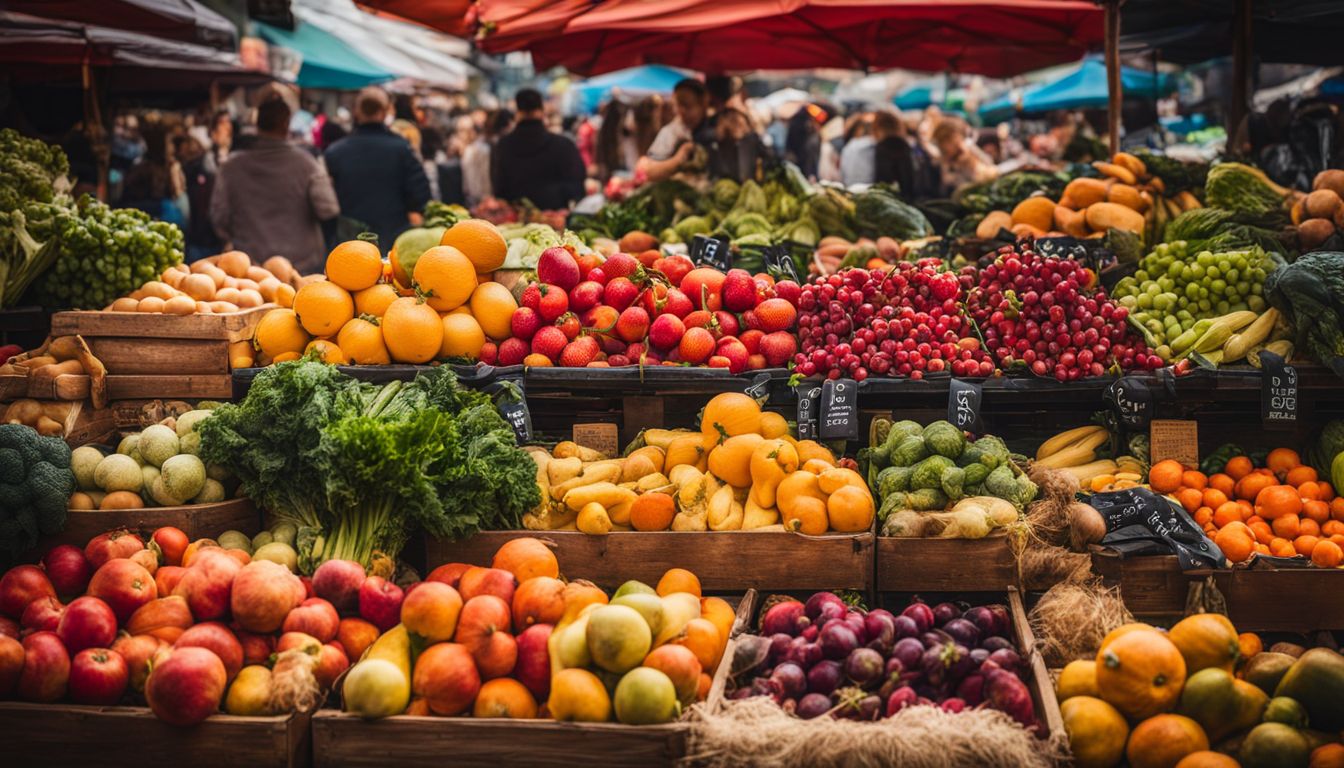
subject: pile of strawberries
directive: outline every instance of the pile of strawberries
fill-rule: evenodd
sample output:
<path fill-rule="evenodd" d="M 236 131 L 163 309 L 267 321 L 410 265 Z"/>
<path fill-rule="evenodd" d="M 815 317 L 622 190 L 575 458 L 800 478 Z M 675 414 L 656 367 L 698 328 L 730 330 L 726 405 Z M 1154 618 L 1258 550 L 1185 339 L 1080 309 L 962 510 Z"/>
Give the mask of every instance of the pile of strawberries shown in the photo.
<path fill-rule="evenodd" d="M 526 285 L 511 320 L 511 336 L 498 344 L 486 343 L 480 357 L 486 364 L 577 367 L 617 367 L 631 365 L 686 365 L 725 368 L 734 373 L 787 365 L 797 350 L 796 325 L 801 287 L 795 282 L 733 268 L 726 273 L 695 265 L 685 255 L 664 256 L 652 249 L 637 256 L 617 252 L 604 260 L 593 254 L 578 255 L 564 246 L 545 249 L 537 265 L 537 281 Z"/>

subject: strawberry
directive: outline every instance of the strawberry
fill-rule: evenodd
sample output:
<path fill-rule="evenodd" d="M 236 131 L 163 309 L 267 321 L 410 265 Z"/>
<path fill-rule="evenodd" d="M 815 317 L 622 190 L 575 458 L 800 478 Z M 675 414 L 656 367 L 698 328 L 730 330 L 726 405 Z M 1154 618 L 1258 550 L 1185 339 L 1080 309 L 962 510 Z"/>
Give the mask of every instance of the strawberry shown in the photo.
<path fill-rule="evenodd" d="M 639 261 L 629 254 L 619 252 L 611 255 L 602 265 L 603 271 L 609 280 L 619 277 L 625 277 L 634 281 L 637 275 L 642 272 L 642 267 Z"/>
<path fill-rule="evenodd" d="M 639 288 L 629 278 L 622 276 L 611 277 L 604 288 L 604 303 L 619 311 L 623 310 L 631 305 L 639 295 Z"/>
<path fill-rule="evenodd" d="M 725 279 L 724 273 L 712 268 L 700 267 L 692 270 L 685 276 L 679 285 L 680 289 L 686 294 L 694 307 L 708 309 L 712 311 L 721 308 L 722 304 L 721 288 Z"/>
<path fill-rule="evenodd" d="M 503 366 L 517 365 L 522 363 L 523 359 L 529 354 L 530 350 L 527 341 L 516 337 L 510 337 L 502 342 L 499 347 L 498 360 L 498 365 Z"/>
<path fill-rule="evenodd" d="M 787 331 L 775 331 L 761 338 L 759 344 L 760 353 L 764 356 L 766 363 L 772 367 L 783 367 L 793 356 L 797 350 L 797 339 L 793 334 Z"/>
<path fill-rule="evenodd" d="M 694 264 L 689 258 L 683 255 L 673 255 L 656 260 L 652 267 L 666 276 L 672 285 L 679 285 L 687 273 L 694 269 Z"/>
<path fill-rule="evenodd" d="M 747 370 L 760 370 L 766 367 L 766 361 L 764 356 L 760 354 L 751 354 L 748 359 Z"/>
<path fill-rule="evenodd" d="M 646 347 L 643 342 L 636 342 L 628 345 L 624 354 L 631 360 L 637 360 L 645 353 Z"/>
<path fill-rule="evenodd" d="M 540 287 L 540 302 L 537 310 L 544 322 L 553 322 L 568 311 L 569 307 L 568 296 L 565 290 L 557 286 L 543 283 Z"/>
<path fill-rule="evenodd" d="M 515 310 L 511 318 L 511 331 L 512 335 L 525 341 L 530 340 L 542 324 L 540 316 L 534 308 L 523 306 Z"/>
<path fill-rule="evenodd" d="M 712 355 L 707 362 L 707 366 L 711 368 L 731 369 L 732 363 L 729 358 L 721 355 Z"/>
<path fill-rule="evenodd" d="M 572 340 L 578 336 L 582 328 L 579 318 L 572 312 L 567 312 L 555 321 L 555 326 L 560 328 L 568 340 Z"/>
<path fill-rule="evenodd" d="M 759 345 L 764 333 L 758 329 L 749 329 L 737 334 L 739 339 L 747 349 L 750 354 L 756 354 L 759 350 Z"/>
<path fill-rule="evenodd" d="M 761 326 L 756 310 L 752 309 L 746 311 L 741 314 L 741 322 L 743 327 L 750 330 L 760 330 Z"/>
<path fill-rule="evenodd" d="M 576 260 L 581 274 L 584 280 L 592 279 L 587 277 L 592 270 L 600 265 L 601 259 L 599 255 L 595 252 L 577 255 Z"/>
<path fill-rule="evenodd" d="M 630 359 L 621 354 L 610 355 L 607 362 L 612 367 L 623 367 L 631 364 Z"/>
<path fill-rule="evenodd" d="M 538 330 L 532 339 L 531 352 L 538 354 L 542 354 L 552 361 L 556 360 L 569 341 L 561 329 L 555 326 L 544 326 Z"/>
<path fill-rule="evenodd" d="M 489 365 L 494 365 L 498 358 L 498 353 L 499 347 L 493 342 L 487 342 L 481 346 L 479 357 L 480 362 Z"/>
<path fill-rule="evenodd" d="M 541 294 L 540 285 L 536 282 L 530 282 L 524 289 L 520 297 L 520 306 L 528 308 L 537 311 L 540 305 Z"/>
<path fill-rule="evenodd" d="M 715 351 L 716 355 L 725 357 L 731 362 L 730 369 L 732 373 L 740 373 L 747 368 L 748 360 L 750 356 L 745 347 L 737 338 L 724 336 L 719 342 Z"/>
<path fill-rule="evenodd" d="M 797 312 L 794 306 L 784 299 L 775 298 L 764 301 L 759 305 L 754 310 L 761 329 L 766 332 L 783 331 L 793 327 L 796 319 Z"/>
<path fill-rule="evenodd" d="M 597 342 L 592 336 L 582 336 L 567 344 L 559 354 L 558 365 L 566 367 L 584 367 L 596 360 L 599 350 Z"/>
<path fill-rule="evenodd" d="M 733 312 L 740 312 L 751 308 L 756 305 L 756 284 L 749 272 L 741 269 L 730 269 L 724 278 L 721 289 L 722 303 L 723 308 Z"/>
<path fill-rule="evenodd" d="M 649 285 L 639 296 L 638 304 L 643 307 L 650 317 L 655 317 L 660 314 L 666 303 L 666 299 L 669 287 L 660 283 Z"/>
<path fill-rule="evenodd" d="M 722 310 L 714 312 L 714 319 L 722 336 L 737 336 L 740 329 L 740 324 L 737 316 L 730 312 Z"/>
<path fill-rule="evenodd" d="M 650 366 L 659 365 L 663 362 L 663 358 L 656 350 L 648 350 L 640 357 L 631 357 L 635 362 L 645 366 Z"/>
<path fill-rule="evenodd" d="M 703 363 L 714 351 L 714 337 L 706 328 L 688 328 L 678 344 L 678 351 L 682 361 L 696 365 Z"/>
<path fill-rule="evenodd" d="M 663 312 L 683 318 L 692 311 L 694 308 L 689 298 L 680 289 L 674 288 L 669 288 L 667 294 L 666 303 L 662 310 Z"/>
<path fill-rule="evenodd" d="M 615 330 L 617 336 L 626 342 L 634 342 L 643 339 L 648 332 L 650 325 L 649 315 L 644 308 L 637 306 L 630 306 L 623 310 L 618 319 Z"/>
<path fill-rule="evenodd" d="M 774 288 L 774 296 L 787 301 L 792 305 L 796 306 L 801 295 L 801 288 L 798 283 L 791 280 L 782 280 L 775 283 Z"/>
<path fill-rule="evenodd" d="M 576 312 L 581 312 L 602 302 L 603 296 L 603 284 L 588 280 L 580 283 L 569 291 L 569 307 Z"/>
<path fill-rule="evenodd" d="M 607 273 L 599 266 L 589 270 L 585 277 L 585 280 L 599 283 L 604 285 L 607 281 Z"/>
<path fill-rule="evenodd" d="M 594 368 L 607 368 L 611 367 L 607 361 L 603 360 L 595 360 L 589 362 L 583 367 Z"/>
<path fill-rule="evenodd" d="M 576 286 L 580 281 L 580 271 L 579 266 L 572 253 L 565 247 L 558 246 L 545 249 L 541 254 L 538 260 L 536 270 L 539 282 L 555 285 L 566 291 Z"/>
<path fill-rule="evenodd" d="M 652 346 L 661 349 L 669 349 L 678 345 L 686 331 L 686 327 L 680 319 L 673 315 L 665 314 L 654 319 L 649 330 L 649 341 Z"/>

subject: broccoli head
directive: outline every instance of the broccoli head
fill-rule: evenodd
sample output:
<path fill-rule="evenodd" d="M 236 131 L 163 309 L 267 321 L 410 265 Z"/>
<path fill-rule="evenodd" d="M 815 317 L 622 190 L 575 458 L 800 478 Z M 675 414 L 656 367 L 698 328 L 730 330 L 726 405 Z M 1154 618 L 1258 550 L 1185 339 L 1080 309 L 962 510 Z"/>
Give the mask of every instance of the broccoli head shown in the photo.
<path fill-rule="evenodd" d="M 9 561 L 37 544 L 39 534 L 54 534 L 64 527 L 69 498 L 76 488 L 75 479 L 70 467 L 70 449 L 61 439 L 39 436 L 36 431 L 18 424 L 0 425 L 0 556 Z"/>

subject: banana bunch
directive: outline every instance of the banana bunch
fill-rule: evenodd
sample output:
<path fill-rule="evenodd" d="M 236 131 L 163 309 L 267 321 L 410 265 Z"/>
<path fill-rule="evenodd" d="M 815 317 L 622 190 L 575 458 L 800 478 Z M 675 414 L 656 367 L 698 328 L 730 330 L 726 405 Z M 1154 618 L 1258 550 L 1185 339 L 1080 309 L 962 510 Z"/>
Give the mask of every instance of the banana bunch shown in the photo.
<path fill-rule="evenodd" d="M 1138 484 L 1146 470 L 1138 459 L 1132 456 L 1122 456 L 1115 459 L 1097 457 L 1097 450 L 1109 445 L 1110 433 L 1103 426 L 1089 425 L 1064 431 L 1054 436 L 1041 445 L 1036 454 L 1034 465 L 1067 472 L 1075 477 L 1083 488 L 1096 489 L 1097 480 L 1103 480 L 1104 489 L 1113 490 L 1116 483 L 1123 483 L 1117 487 L 1131 487 Z"/>

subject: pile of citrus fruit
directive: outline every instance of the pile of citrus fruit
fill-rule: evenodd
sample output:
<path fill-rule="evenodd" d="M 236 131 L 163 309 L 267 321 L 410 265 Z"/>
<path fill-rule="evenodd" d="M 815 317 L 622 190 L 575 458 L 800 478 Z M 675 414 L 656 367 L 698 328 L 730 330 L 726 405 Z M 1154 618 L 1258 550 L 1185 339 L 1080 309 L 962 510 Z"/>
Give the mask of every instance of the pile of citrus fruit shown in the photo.
<path fill-rule="evenodd" d="M 1153 490 L 1173 496 L 1214 541 L 1229 560 L 1235 563 L 1249 560 L 1253 554 L 1307 558 L 1321 567 L 1338 567 L 1344 564 L 1344 497 L 1337 496 L 1330 483 L 1319 478 L 1315 469 L 1303 463 L 1295 450 L 1278 447 L 1268 454 L 1265 467 L 1256 467 L 1246 455 L 1230 458 L 1221 472 L 1208 476 L 1170 459 L 1159 462 L 1150 469 L 1149 482 Z"/>
<path fill-rule="evenodd" d="M 442 359 L 477 359 L 488 339 L 501 340 L 510 335 L 510 320 L 518 304 L 507 287 L 491 280 L 492 272 L 504 263 L 507 242 L 491 222 L 468 218 L 446 230 L 438 246 L 430 248 L 418 257 L 409 273 L 383 258 L 376 244 L 361 240 L 342 242 L 329 253 L 325 266 L 325 278 L 304 283 L 289 302 L 265 315 L 255 329 L 254 344 L 261 365 L 297 359 L 313 350 L 322 360 L 335 364 L 374 365 L 394 363 L 420 364 Z"/>

